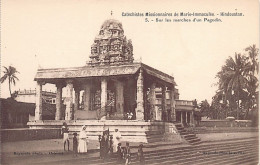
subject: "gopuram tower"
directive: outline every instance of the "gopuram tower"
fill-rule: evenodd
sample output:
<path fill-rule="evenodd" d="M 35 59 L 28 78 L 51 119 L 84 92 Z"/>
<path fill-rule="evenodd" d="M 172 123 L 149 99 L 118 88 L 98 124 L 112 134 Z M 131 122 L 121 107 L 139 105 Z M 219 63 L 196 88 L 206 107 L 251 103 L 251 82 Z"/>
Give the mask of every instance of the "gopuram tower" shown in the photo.
<path fill-rule="evenodd" d="M 89 65 L 115 65 L 127 63 L 133 63 L 134 58 L 133 57 L 133 49 L 132 42 L 131 40 L 127 40 L 126 36 L 124 35 L 124 31 L 122 25 L 119 21 L 113 19 L 109 19 L 104 22 L 100 29 L 99 33 L 94 40 L 94 42 L 91 47 L 91 50 L 90 61 L 86 63 Z"/>

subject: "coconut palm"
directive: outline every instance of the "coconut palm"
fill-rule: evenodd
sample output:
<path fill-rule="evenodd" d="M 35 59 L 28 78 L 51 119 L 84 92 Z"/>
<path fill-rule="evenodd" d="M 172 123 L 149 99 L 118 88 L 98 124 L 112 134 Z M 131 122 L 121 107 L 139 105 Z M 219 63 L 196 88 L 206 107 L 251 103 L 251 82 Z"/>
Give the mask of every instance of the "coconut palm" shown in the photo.
<path fill-rule="evenodd" d="M 14 85 L 17 83 L 15 82 L 19 80 L 16 75 L 16 73 L 20 73 L 15 69 L 17 68 L 10 66 L 8 68 L 4 66 L 4 69 L 6 69 L 2 72 L 5 74 L 1 77 L 0 81 L 1 83 L 6 82 L 4 81 L 8 79 L 9 88 L 10 96 L 12 96 L 11 93 L 12 95 L 11 88 L 11 84 L 15 84 Z"/>
<path fill-rule="evenodd" d="M 225 94 L 225 98 L 229 100 L 232 100 L 228 98 L 234 97 L 236 98 L 237 108 L 237 119 L 239 118 L 240 104 L 240 100 L 241 96 L 240 95 L 243 90 L 247 88 L 248 82 L 247 78 L 245 77 L 247 65 L 245 56 L 236 53 L 234 60 L 231 56 L 227 59 L 225 64 L 220 72 L 218 72 L 217 76 L 219 79 L 219 88 L 221 91 L 222 89 Z"/>

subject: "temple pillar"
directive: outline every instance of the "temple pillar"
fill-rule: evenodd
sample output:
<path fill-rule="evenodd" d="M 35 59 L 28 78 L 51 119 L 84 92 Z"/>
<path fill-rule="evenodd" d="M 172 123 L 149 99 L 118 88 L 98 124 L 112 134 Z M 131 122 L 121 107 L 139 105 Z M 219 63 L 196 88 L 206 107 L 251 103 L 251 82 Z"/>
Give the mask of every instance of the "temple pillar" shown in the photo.
<path fill-rule="evenodd" d="M 84 85 L 84 98 L 83 96 L 84 104 L 84 109 L 85 111 L 89 111 L 90 109 L 90 103 L 91 89 L 91 84 L 88 82 L 87 81 Z"/>
<path fill-rule="evenodd" d="M 162 121 L 165 121 L 167 117 L 166 115 L 167 115 L 166 111 L 167 111 L 166 107 L 167 109 L 167 105 L 165 104 L 167 104 L 166 99 L 166 87 L 164 84 L 162 87 L 162 103 L 161 101 L 162 107 Z"/>
<path fill-rule="evenodd" d="M 185 121 L 186 125 L 188 122 L 187 118 L 188 120 L 188 112 L 186 110 L 185 115 Z"/>
<path fill-rule="evenodd" d="M 79 106 L 80 92 L 79 88 L 74 88 L 75 92 L 74 105 L 74 113 L 77 109 L 78 111 Z"/>
<path fill-rule="evenodd" d="M 60 84 L 56 84 L 57 89 L 56 96 L 56 109 L 55 120 L 61 120 L 61 113 L 62 99 L 62 85 Z"/>
<path fill-rule="evenodd" d="M 193 127 L 194 125 L 194 112 L 193 110 L 190 114 L 190 123 Z"/>
<path fill-rule="evenodd" d="M 118 114 L 123 115 L 124 109 L 124 94 L 123 96 L 124 86 L 122 85 L 125 85 L 121 82 L 117 81 L 116 83 L 115 81 L 116 95 L 116 110 Z"/>
<path fill-rule="evenodd" d="M 136 110 L 136 119 L 139 120 L 144 120 L 144 96 L 143 91 L 144 87 L 142 86 L 144 86 L 143 79 L 143 71 L 141 68 L 140 70 L 137 81 L 137 94 L 136 101 L 137 105 Z"/>
<path fill-rule="evenodd" d="M 152 83 L 150 87 L 149 99 L 150 101 L 150 107 L 151 119 L 152 121 L 156 120 L 156 112 L 155 108 L 156 100 L 155 87 L 156 89 L 156 83 Z"/>
<path fill-rule="evenodd" d="M 183 114 L 182 113 L 184 112 L 180 111 L 180 115 L 182 125 L 183 123 Z"/>
<path fill-rule="evenodd" d="M 176 121 L 176 115 L 175 106 L 174 91 L 174 87 L 170 89 L 170 105 L 171 113 L 170 111 L 171 115 L 171 120 Z"/>
<path fill-rule="evenodd" d="M 66 91 L 67 95 L 65 104 L 66 104 L 65 120 L 73 120 L 74 115 L 73 112 L 73 81 L 71 80 L 67 80 L 66 83 Z"/>
<path fill-rule="evenodd" d="M 44 83 L 42 82 L 37 81 L 36 90 L 36 98 L 35 107 L 36 105 L 35 110 L 35 120 L 42 120 L 42 85 L 44 85 Z"/>
<path fill-rule="evenodd" d="M 107 79 L 103 78 L 101 80 L 101 107 L 102 111 L 105 110 L 106 112 L 107 100 Z"/>

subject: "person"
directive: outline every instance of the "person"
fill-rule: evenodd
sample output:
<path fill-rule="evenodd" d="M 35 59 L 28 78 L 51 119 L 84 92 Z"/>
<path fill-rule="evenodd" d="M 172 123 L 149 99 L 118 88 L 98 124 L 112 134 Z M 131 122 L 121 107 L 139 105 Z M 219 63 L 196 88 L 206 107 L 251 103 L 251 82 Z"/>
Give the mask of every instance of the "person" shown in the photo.
<path fill-rule="evenodd" d="M 145 162 L 145 160 L 143 152 L 143 146 L 141 143 L 138 148 L 137 157 L 138 161 L 139 159 L 140 165 L 143 165 Z"/>
<path fill-rule="evenodd" d="M 117 150 L 117 159 L 118 157 L 117 161 L 119 162 L 122 162 L 123 158 L 123 150 L 121 146 L 121 143 L 118 143 Z"/>
<path fill-rule="evenodd" d="M 125 165 L 126 165 L 130 164 L 131 158 L 131 153 L 129 144 L 127 141 L 124 153 L 125 157 Z"/>
<path fill-rule="evenodd" d="M 78 144 L 77 133 L 73 133 L 74 137 L 73 138 L 73 148 L 74 156 L 77 156 L 78 148 Z"/>
<path fill-rule="evenodd" d="M 106 159 L 108 157 L 109 147 L 109 142 L 108 133 L 109 132 L 105 131 L 104 130 L 103 135 L 101 139 L 101 149 L 100 147 L 101 151 L 102 155 L 101 153 L 102 156 L 101 157 L 102 159 Z"/>
<path fill-rule="evenodd" d="M 86 132 L 86 126 L 84 125 L 81 129 L 80 133 L 79 134 L 79 140 L 78 149 L 78 153 L 86 153 L 87 151 L 87 146 L 88 140 L 86 134 L 85 130 Z"/>
<path fill-rule="evenodd" d="M 117 130 L 119 129 L 115 129 L 115 132 L 113 134 L 113 143 L 114 147 L 113 151 L 116 152 L 117 152 L 117 147 L 118 145 L 121 141 L 121 133 Z"/>
<path fill-rule="evenodd" d="M 64 152 L 66 150 L 65 148 L 66 146 L 66 142 L 68 146 L 68 152 L 69 150 L 69 130 L 67 125 L 66 122 L 64 122 L 62 127 L 61 130 L 61 134 L 63 134 L 63 140 L 64 148 Z"/>

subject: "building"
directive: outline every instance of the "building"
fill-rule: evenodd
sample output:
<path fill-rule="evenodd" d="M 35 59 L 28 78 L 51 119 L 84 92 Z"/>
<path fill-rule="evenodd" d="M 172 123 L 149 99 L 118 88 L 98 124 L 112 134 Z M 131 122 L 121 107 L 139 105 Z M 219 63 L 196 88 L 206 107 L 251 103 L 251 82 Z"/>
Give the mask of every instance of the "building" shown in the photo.
<path fill-rule="evenodd" d="M 196 106 L 194 105 L 194 101 L 183 100 L 179 100 L 179 93 L 178 89 L 175 88 L 174 95 L 175 104 L 176 120 L 173 121 L 180 123 L 181 123 L 185 126 L 193 126 L 195 125 L 194 116 Z M 156 90 L 156 108 L 155 106 L 157 116 L 157 120 L 159 120 L 162 118 L 164 118 L 161 110 L 162 96 L 163 98 L 161 90 L 158 87 Z M 166 90 L 166 97 L 167 111 L 171 110 L 170 109 L 170 91 L 168 90 Z"/>
<path fill-rule="evenodd" d="M 26 90 L 20 90 L 15 92 L 15 100 L 19 102 L 31 103 L 35 103 L 36 101 L 36 90 L 28 90 L 24 89 Z M 42 98 L 44 102 L 51 104 L 56 104 L 56 94 L 55 92 L 43 91 L 42 92 Z"/>
<path fill-rule="evenodd" d="M 46 128 L 60 127 L 64 121 L 71 127 L 70 131 L 78 131 L 83 125 L 87 126 L 89 136 L 96 140 L 98 135 L 103 130 L 108 128 L 111 130 L 118 128 L 126 140 L 131 141 L 147 142 L 148 137 L 151 133 L 161 135 L 165 129 L 165 122 L 169 122 L 176 121 L 176 103 L 175 99 L 179 97 L 176 88 L 176 83 L 173 77 L 143 63 L 134 61 L 133 54 L 133 48 L 131 40 L 127 40 L 122 25 L 119 21 L 110 18 L 103 23 L 91 47 L 90 60 L 86 62 L 86 65 L 81 67 L 44 69 L 38 69 L 37 73 L 34 80 L 37 81 L 36 96 L 35 121 L 27 123 L 32 128 Z M 43 94 L 42 87 L 45 83 L 53 84 L 57 86 L 56 101 L 56 110 L 55 121 L 44 121 L 42 117 L 43 108 L 42 103 Z M 65 95 L 64 103 L 66 107 L 64 116 L 61 112 L 62 99 Z M 161 96 L 160 103 L 156 100 L 156 92 L 160 92 Z M 83 97 L 82 104 L 80 103 L 81 93 Z M 134 114 L 130 119 L 127 114 Z"/>
<path fill-rule="evenodd" d="M 12 98 L 4 99 L 0 98 L 1 116 L 1 128 L 23 128 L 28 127 L 27 124 L 28 121 L 34 121 L 35 111 L 35 103 L 31 103 L 21 102 L 17 101 Z M 43 108 L 44 110 L 42 116 L 43 120 L 54 120 L 55 116 L 55 106 L 56 105 L 43 102 Z M 64 106 L 62 107 L 63 111 L 62 111 L 64 114 Z"/>

